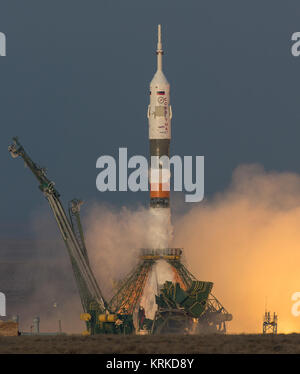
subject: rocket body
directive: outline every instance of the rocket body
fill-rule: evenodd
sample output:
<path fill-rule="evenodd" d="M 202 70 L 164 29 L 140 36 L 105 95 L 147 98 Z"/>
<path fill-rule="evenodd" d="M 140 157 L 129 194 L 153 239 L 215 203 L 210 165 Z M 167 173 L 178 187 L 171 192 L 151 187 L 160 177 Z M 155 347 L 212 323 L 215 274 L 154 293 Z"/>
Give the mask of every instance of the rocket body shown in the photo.
<path fill-rule="evenodd" d="M 161 28 L 159 24 L 158 28 L 157 61 L 157 70 L 150 84 L 150 102 L 147 115 L 149 124 L 150 160 L 151 167 L 150 170 L 150 207 L 155 208 L 169 208 L 170 186 L 169 169 L 163 173 L 163 166 L 161 162 L 153 166 L 153 156 L 159 157 L 166 156 L 169 158 L 169 153 L 171 134 L 171 124 L 172 112 L 170 102 L 170 86 L 162 70 L 162 57 L 163 53 L 161 41 Z"/>

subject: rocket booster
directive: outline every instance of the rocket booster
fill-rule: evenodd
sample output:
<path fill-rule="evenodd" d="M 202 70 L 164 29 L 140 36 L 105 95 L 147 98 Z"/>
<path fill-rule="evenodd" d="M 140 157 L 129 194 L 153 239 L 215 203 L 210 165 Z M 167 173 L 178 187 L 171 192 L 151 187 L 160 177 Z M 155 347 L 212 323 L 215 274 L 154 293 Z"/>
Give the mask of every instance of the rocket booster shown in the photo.
<path fill-rule="evenodd" d="M 169 153 L 171 134 L 171 124 L 172 112 L 170 102 L 170 86 L 162 70 L 162 59 L 163 53 L 161 37 L 161 25 L 158 26 L 157 60 L 157 70 L 150 84 L 150 101 L 147 114 L 149 125 L 150 157 L 155 156 L 167 156 L 169 159 Z M 150 174 L 150 207 L 157 208 L 169 208 L 170 187 L 169 177 L 165 178 L 167 174 L 162 174 L 162 164 L 155 166 L 151 165 Z"/>

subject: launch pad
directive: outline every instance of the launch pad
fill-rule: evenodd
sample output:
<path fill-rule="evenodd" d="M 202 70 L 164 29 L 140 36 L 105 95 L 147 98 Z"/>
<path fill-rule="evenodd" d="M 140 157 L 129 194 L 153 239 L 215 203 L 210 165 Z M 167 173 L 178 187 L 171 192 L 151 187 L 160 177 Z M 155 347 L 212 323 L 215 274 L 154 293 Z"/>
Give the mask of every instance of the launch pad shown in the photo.
<path fill-rule="evenodd" d="M 183 252 L 181 248 L 166 248 L 162 249 L 158 248 L 157 249 L 145 248 L 141 248 L 140 258 L 146 260 L 156 260 L 160 259 L 171 260 L 178 260 L 181 258 L 182 252 Z"/>
<path fill-rule="evenodd" d="M 200 281 L 192 275 L 181 261 L 181 257 L 183 252 L 181 248 L 141 248 L 139 262 L 129 275 L 120 282 L 112 299 L 108 303 L 104 298 L 90 265 L 80 218 L 80 201 L 76 199 L 72 200 L 69 205 L 69 218 L 68 218 L 60 201 L 60 194 L 54 187 L 55 183 L 47 178 L 45 169 L 41 168 L 33 162 L 17 139 L 14 137 L 14 143 L 8 148 L 13 158 L 20 156 L 39 182 L 39 187 L 48 201 L 60 230 L 69 254 L 74 275 L 84 311 L 81 315 L 81 320 L 85 321 L 87 326 L 86 334 L 112 333 L 117 334 L 145 333 L 154 334 L 175 332 L 180 333 L 193 333 L 226 332 L 226 322 L 230 321 L 232 317 L 211 292 L 213 283 Z M 157 307 L 153 319 L 147 317 L 142 310 L 141 300 L 145 290 L 146 283 L 156 265 L 161 262 L 167 264 L 173 272 L 173 281 L 166 279 L 162 285 L 157 282 L 157 289 L 153 291 Z"/>
<path fill-rule="evenodd" d="M 146 287 L 146 283 L 151 276 L 151 272 L 155 271 L 155 266 L 158 262 L 163 261 L 168 264 L 173 274 L 173 282 L 168 280 L 161 284 L 157 282 L 157 290 L 152 291 L 158 294 L 155 296 L 157 307 L 153 320 L 145 319 L 145 325 L 138 320 L 136 324 L 138 333 L 143 334 L 143 330 L 148 330 L 150 334 L 178 332 L 179 333 L 206 333 L 213 332 L 226 333 L 226 322 L 231 321 L 232 317 L 211 292 L 214 283 L 200 281 L 196 279 L 181 261 L 181 256 L 184 251 L 180 248 L 170 248 L 158 249 L 144 248 L 140 250 L 140 262 L 136 267 L 121 283 L 116 293 L 109 304 L 111 308 L 121 314 L 134 314 L 141 306 L 142 294 Z"/>

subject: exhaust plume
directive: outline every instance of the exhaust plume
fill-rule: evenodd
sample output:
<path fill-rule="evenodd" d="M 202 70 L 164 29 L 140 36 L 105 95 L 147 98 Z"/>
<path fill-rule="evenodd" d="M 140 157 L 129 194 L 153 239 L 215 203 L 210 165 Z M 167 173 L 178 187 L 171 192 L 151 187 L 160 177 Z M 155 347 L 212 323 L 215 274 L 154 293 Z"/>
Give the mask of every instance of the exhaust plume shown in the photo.
<path fill-rule="evenodd" d="M 292 303 L 291 295 L 299 290 L 300 234 L 300 176 L 294 173 L 265 172 L 260 165 L 242 165 L 234 171 L 231 184 L 226 191 L 219 193 L 213 198 L 195 206 L 191 204 L 190 210 L 183 215 L 178 213 L 173 217 L 174 225 L 174 238 L 171 244 L 175 247 L 183 247 L 187 266 L 198 279 L 214 282 L 213 293 L 235 318 L 228 325 L 228 331 L 232 333 L 257 333 L 262 331 L 262 319 L 265 309 L 266 296 L 268 301 L 267 307 L 271 312 L 275 311 L 279 316 L 279 332 L 300 331 L 300 321 L 291 314 Z M 134 210 L 123 208 L 119 211 L 106 207 L 96 205 L 88 215 L 87 226 L 87 243 L 93 267 L 102 287 L 107 291 L 111 289 L 112 279 L 120 279 L 136 264 L 139 247 L 150 247 L 149 239 L 157 240 L 156 230 L 149 226 L 149 209 L 141 208 Z"/>
<path fill-rule="evenodd" d="M 290 299 L 294 293 L 300 290 L 299 262 L 300 258 L 300 175 L 293 173 L 266 172 L 260 165 L 246 165 L 238 167 L 234 172 L 231 184 L 225 191 L 197 205 L 190 204 L 190 211 L 183 213 L 173 205 L 174 238 L 170 244 L 174 247 L 183 247 L 188 269 L 200 280 L 214 281 L 213 293 L 235 318 L 228 325 L 228 333 L 258 333 L 262 331 L 262 321 L 267 297 L 267 309 L 278 314 L 278 331 L 283 333 L 300 332 L 300 317 L 294 317 L 291 311 L 294 302 Z M 167 246 L 172 230 L 169 215 L 162 216 L 161 221 L 153 218 L 151 209 L 141 207 L 134 209 L 124 207 L 120 210 L 106 205 L 94 204 L 83 209 L 86 240 L 91 265 L 104 294 L 108 299 L 113 293 L 114 281 L 122 279 L 136 264 L 138 260 L 139 248 Z M 63 325 L 69 331 L 83 330 L 83 324 L 78 320 L 81 310 L 80 303 L 67 254 L 59 235 L 52 216 L 43 212 L 43 219 L 39 219 L 37 248 L 36 252 L 39 262 L 43 261 L 43 275 L 36 271 L 32 288 L 35 297 L 29 309 L 30 299 L 23 306 L 31 312 L 22 319 L 27 325 L 34 314 L 39 314 L 45 324 L 53 301 L 60 303 Z M 55 245 L 45 244 L 53 237 L 60 241 Z M 167 268 L 165 277 L 161 275 L 161 282 L 170 277 Z M 155 227 L 155 222 L 165 222 L 166 225 Z M 57 318 L 51 311 L 51 317 L 56 326 Z M 157 276 L 155 286 L 153 292 L 157 292 Z M 66 326 L 67 322 L 72 320 L 72 326 Z M 53 259 L 54 263 L 49 265 L 49 258 Z M 149 310 L 153 310 L 150 304 Z"/>
<path fill-rule="evenodd" d="M 191 272 L 201 280 L 209 280 L 214 282 L 213 292 L 235 318 L 227 325 L 230 333 L 256 333 L 262 331 L 262 317 L 264 313 L 266 297 L 268 301 L 267 309 L 279 314 L 278 331 L 284 333 L 300 331 L 300 319 L 293 316 L 291 312 L 292 304 L 291 297 L 300 287 L 299 265 L 300 259 L 300 176 L 292 173 L 265 172 L 260 165 L 243 165 L 234 170 L 231 186 L 224 192 L 219 194 L 213 199 L 195 207 L 183 216 L 176 217 L 174 245 L 183 247 Z"/>

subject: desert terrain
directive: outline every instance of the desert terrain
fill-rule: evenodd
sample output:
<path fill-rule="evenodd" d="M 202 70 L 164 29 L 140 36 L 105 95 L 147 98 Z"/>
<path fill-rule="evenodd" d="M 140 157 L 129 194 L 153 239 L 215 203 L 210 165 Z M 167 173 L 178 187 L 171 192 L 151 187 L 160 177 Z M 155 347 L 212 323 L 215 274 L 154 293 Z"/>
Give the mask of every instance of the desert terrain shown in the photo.
<path fill-rule="evenodd" d="M 37 336 L 0 337 L 0 354 L 109 354 L 196 354 L 200 353 L 207 354 L 243 354 L 247 353 L 252 354 L 300 354 L 300 334 L 256 335 L 248 335 L 219 335 L 193 336 L 189 335 L 141 336 L 123 336 L 113 335 L 83 336 L 77 335 Z"/>

